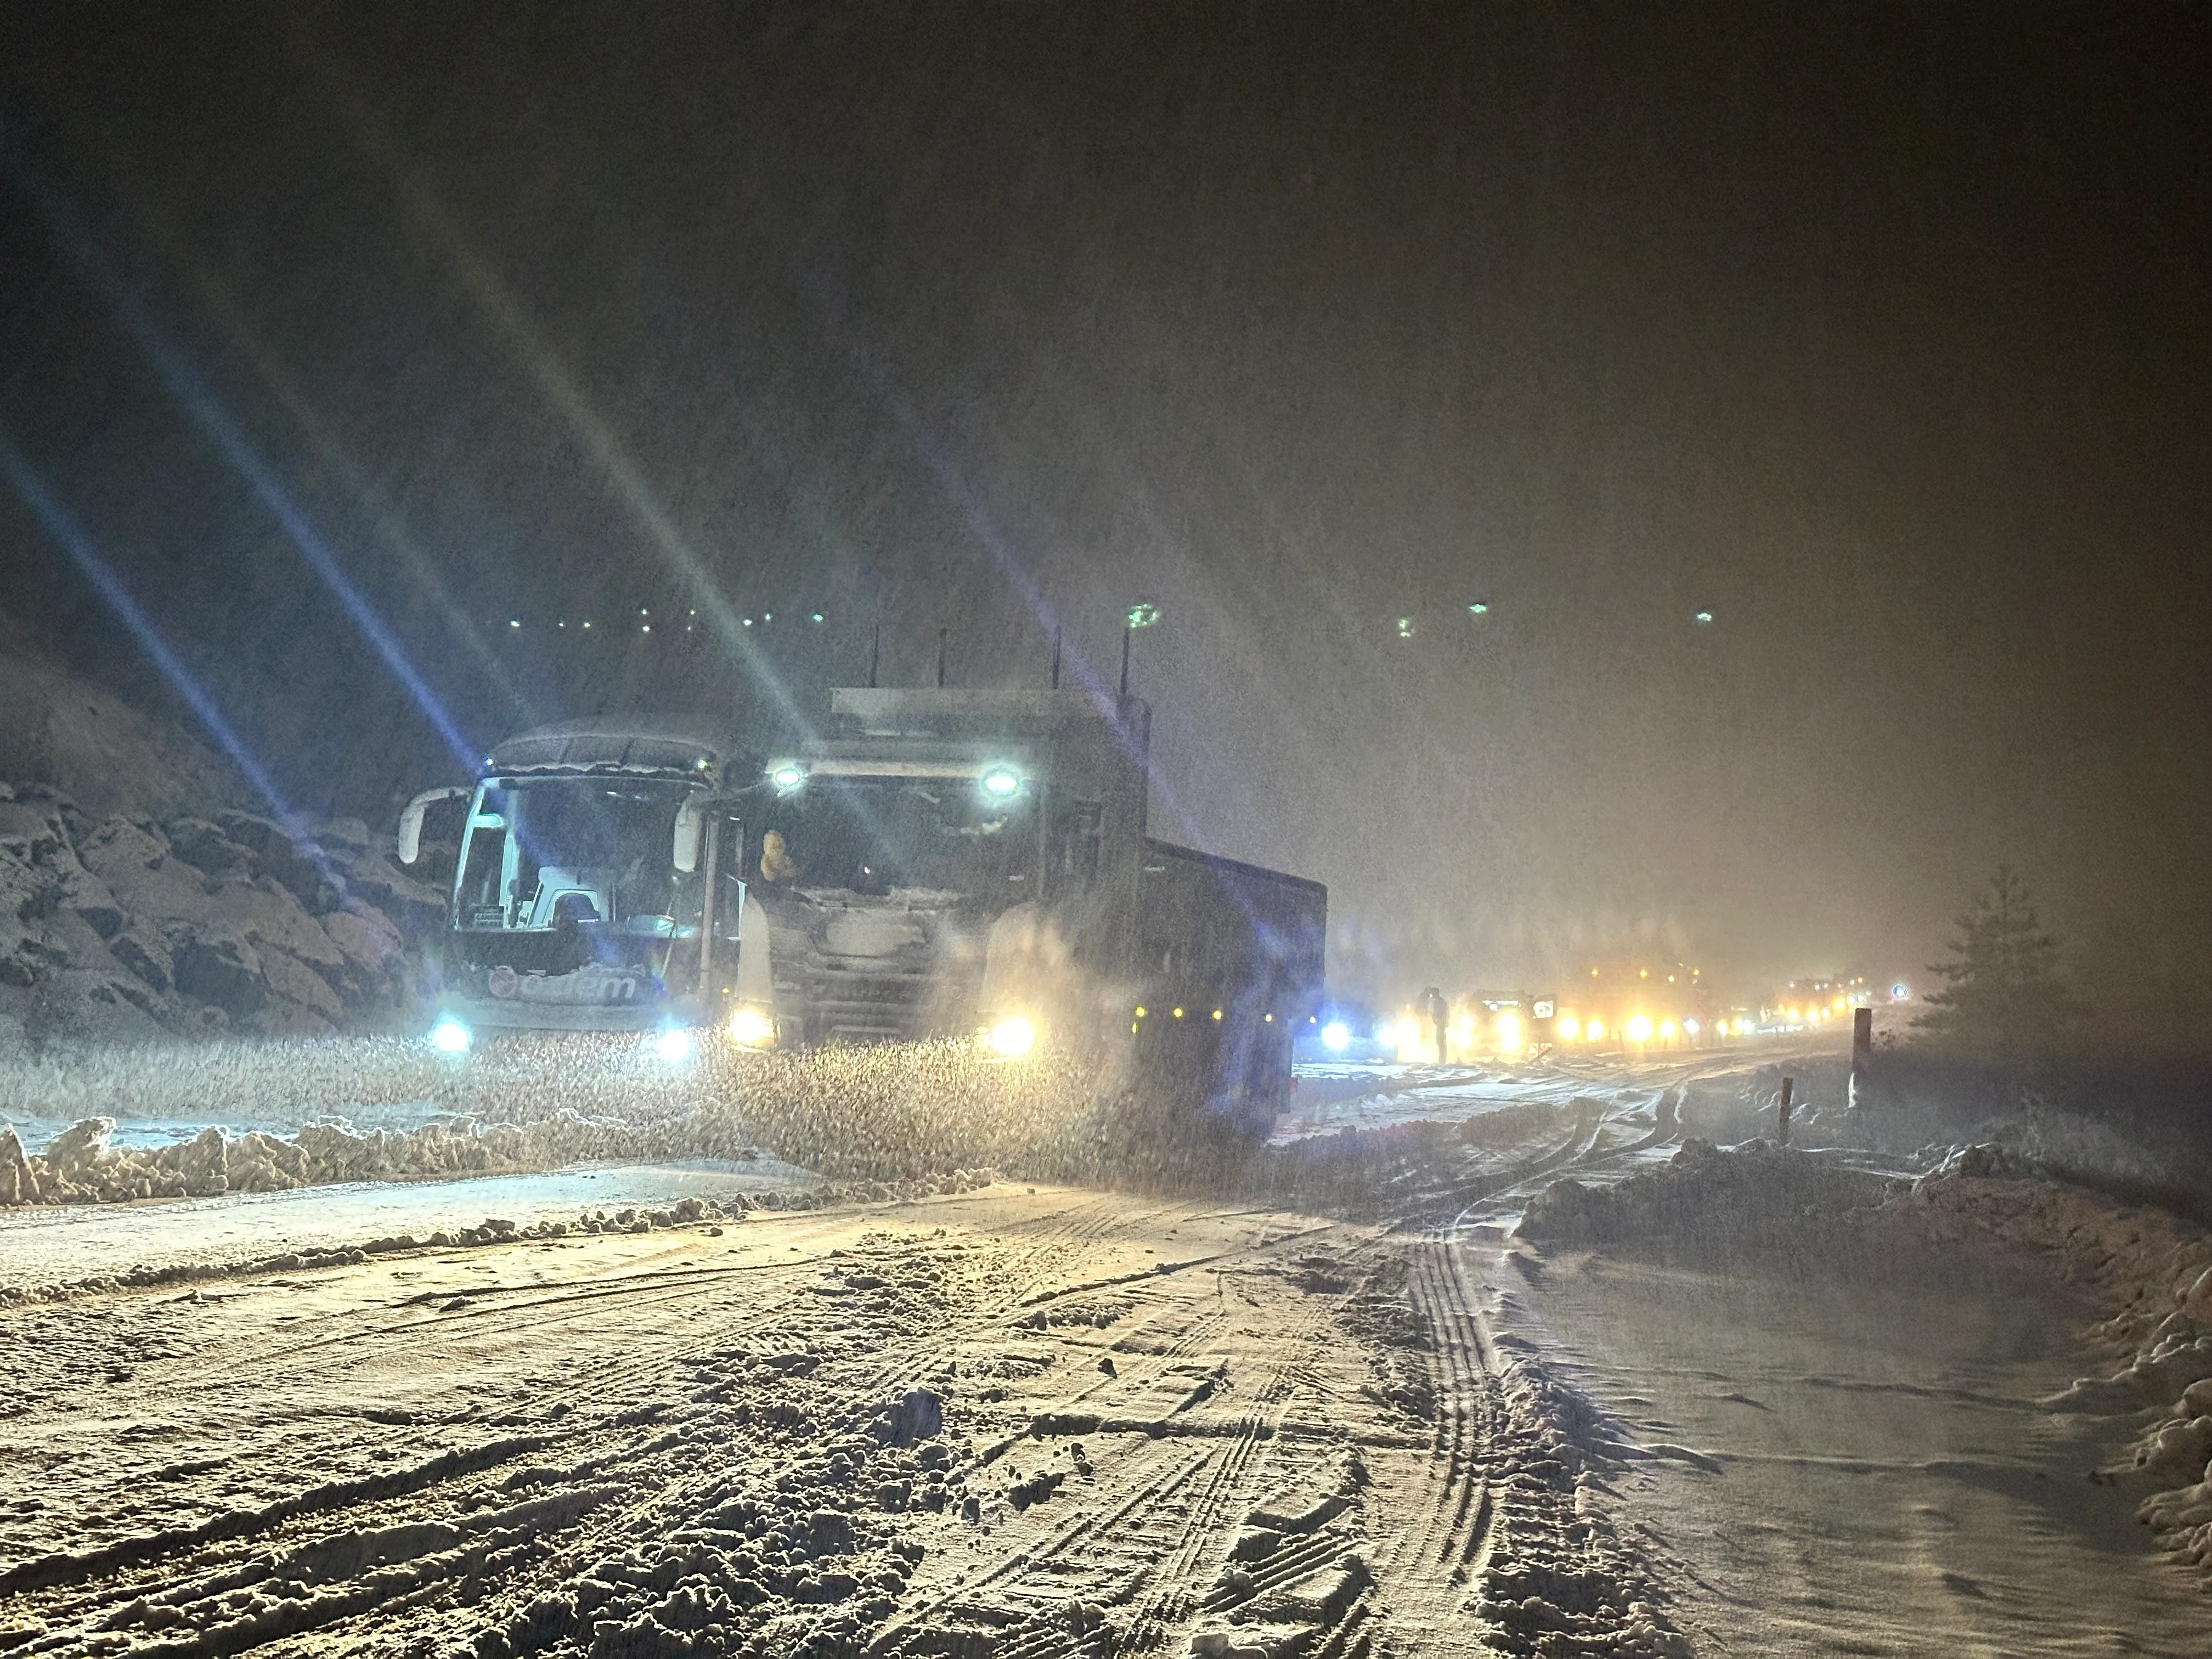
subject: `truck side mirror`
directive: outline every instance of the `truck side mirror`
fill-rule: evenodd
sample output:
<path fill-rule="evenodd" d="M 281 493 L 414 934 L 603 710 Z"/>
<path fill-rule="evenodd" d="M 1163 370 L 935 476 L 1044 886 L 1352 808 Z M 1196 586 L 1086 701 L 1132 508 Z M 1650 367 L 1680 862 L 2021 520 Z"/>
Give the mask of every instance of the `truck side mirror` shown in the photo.
<path fill-rule="evenodd" d="M 449 786 L 422 792 L 410 800 L 400 816 L 396 835 L 395 851 L 398 863 L 405 867 L 416 864 L 420 855 L 421 835 L 424 817 L 428 807 L 440 802 L 470 796 L 473 792 L 473 785 Z"/>

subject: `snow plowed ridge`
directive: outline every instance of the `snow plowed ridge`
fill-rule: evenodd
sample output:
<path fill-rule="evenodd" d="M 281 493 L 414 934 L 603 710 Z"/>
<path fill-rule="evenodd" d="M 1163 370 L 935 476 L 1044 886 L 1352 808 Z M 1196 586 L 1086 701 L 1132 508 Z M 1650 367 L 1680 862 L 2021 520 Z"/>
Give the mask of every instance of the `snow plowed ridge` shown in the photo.
<path fill-rule="evenodd" d="M 763 1212 L 721 1225 L 530 1240 L 247 1275 L 214 1286 L 131 1288 L 0 1312 L 0 1379 L 14 1407 L 0 1455 L 0 1653 L 340 1651 L 508 1656 L 860 1651 L 1006 1656 L 1132 1652 L 1268 1655 L 1480 1650 L 1499 1632 L 1482 1602 L 1501 1526 L 1525 1542 L 1559 1519 L 1516 1500 L 1494 1448 L 1511 1412 L 1450 1244 L 1299 1216 L 1000 1186 L 866 1212 Z"/>

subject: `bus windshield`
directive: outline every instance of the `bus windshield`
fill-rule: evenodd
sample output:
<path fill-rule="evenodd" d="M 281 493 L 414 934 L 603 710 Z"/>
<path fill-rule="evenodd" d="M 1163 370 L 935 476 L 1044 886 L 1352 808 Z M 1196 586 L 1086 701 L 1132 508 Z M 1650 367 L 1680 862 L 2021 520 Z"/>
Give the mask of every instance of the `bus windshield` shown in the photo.
<path fill-rule="evenodd" d="M 555 903 L 564 895 L 574 895 L 568 914 L 611 921 L 670 913 L 673 892 L 672 844 L 675 817 L 690 787 L 677 781 L 601 777 L 499 780 L 484 786 L 471 840 L 471 867 L 489 861 L 474 856 L 473 841 L 487 832 L 480 820 L 496 817 L 503 827 L 504 896 L 511 926 L 550 926 Z"/>

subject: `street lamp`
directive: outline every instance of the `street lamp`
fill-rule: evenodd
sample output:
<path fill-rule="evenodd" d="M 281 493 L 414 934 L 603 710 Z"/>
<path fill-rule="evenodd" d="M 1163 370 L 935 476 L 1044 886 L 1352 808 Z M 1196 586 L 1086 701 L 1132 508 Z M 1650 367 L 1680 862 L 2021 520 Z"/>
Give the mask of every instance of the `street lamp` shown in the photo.
<path fill-rule="evenodd" d="M 1135 630 L 1156 624 L 1162 618 L 1158 605 L 1149 601 L 1139 601 L 1130 606 L 1125 615 L 1125 625 L 1121 654 L 1120 695 L 1125 698 L 1128 696 L 1131 637 Z"/>

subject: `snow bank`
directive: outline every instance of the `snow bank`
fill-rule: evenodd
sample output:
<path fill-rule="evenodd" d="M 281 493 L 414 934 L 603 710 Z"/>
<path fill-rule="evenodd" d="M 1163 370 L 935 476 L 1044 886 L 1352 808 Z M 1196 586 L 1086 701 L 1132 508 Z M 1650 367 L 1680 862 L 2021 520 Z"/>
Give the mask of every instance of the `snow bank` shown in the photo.
<path fill-rule="evenodd" d="M 1802 1243 L 1815 1234 L 1825 1237 L 1888 1200 L 1901 1185 L 1814 1153 L 1779 1147 L 1759 1139 L 1727 1151 L 1691 1137 L 1662 1168 L 1635 1175 L 1612 1185 L 1591 1186 L 1570 1179 L 1553 1183 L 1531 1202 L 1517 1231 L 1531 1239 L 1588 1245 L 1663 1242 L 1740 1249 Z"/>
<path fill-rule="evenodd" d="M 158 1149 L 117 1147 L 112 1144 L 115 1121 L 106 1116 L 82 1120 L 35 1154 L 26 1154 L 12 1128 L 0 1130 L 0 1203 L 83 1203 L 210 1196 L 236 1192 L 269 1192 L 339 1182 L 405 1180 L 544 1170 L 576 1163 L 650 1155 L 651 1132 L 618 1122 L 595 1121 L 562 1110 L 526 1125 L 434 1121 L 412 1132 L 378 1130 L 359 1134 L 340 1122 L 309 1124 L 288 1140 L 258 1130 L 234 1136 L 210 1126 L 192 1139 Z"/>
<path fill-rule="evenodd" d="M 926 1197 L 981 1190 L 1000 1181 L 998 1170 L 988 1169 L 960 1170 L 896 1182 L 869 1181 L 825 1183 L 805 1191 L 767 1190 L 748 1194 L 725 1193 L 719 1200 L 691 1195 L 654 1208 L 639 1206 L 582 1211 L 574 1220 L 549 1219 L 523 1226 L 502 1218 L 486 1218 L 479 1225 L 376 1237 L 355 1246 L 296 1249 L 223 1261 L 174 1261 L 59 1284 L 0 1284 L 0 1308 L 108 1293 L 117 1291 L 359 1264 L 374 1255 L 599 1234 L 641 1234 L 666 1229 L 742 1220 L 750 1212 L 803 1212 L 874 1203 L 912 1202 Z"/>
<path fill-rule="evenodd" d="M 779 1054 L 751 1054 L 708 1031 L 688 1060 L 670 1063 L 640 1037 L 553 1034 L 505 1040 L 459 1063 L 417 1042 L 363 1038 L 130 1050 L 0 1070 L 0 1204 L 110 1201 L 286 1188 L 318 1183 L 544 1171 L 582 1162 L 755 1158 L 764 1146 L 790 1163 L 840 1178 L 903 1179 L 946 1170 L 1035 1162 L 1036 1150 L 1089 1109 L 1093 1079 L 1085 1069 L 1045 1056 L 1018 1065 L 999 1064 L 972 1043 L 945 1042 Z M 216 1125 L 194 1140 L 158 1150 L 114 1144 L 113 1122 L 123 1119 Z M 35 1156 L 3 1127 L 10 1113 L 47 1123 L 76 1121 Z M 356 1129 L 349 1120 L 391 1109 L 416 1127 Z"/>
<path fill-rule="evenodd" d="M 2055 1255 L 2065 1277 L 2090 1287 L 2120 1310 L 2093 1334 L 2131 1354 L 2126 1364 L 2106 1376 L 2081 1378 L 2045 1403 L 2050 1410 L 2112 1416 L 2139 1415 L 2148 1422 L 2128 1463 L 2102 1473 L 2105 1478 L 2150 1487 L 2138 1511 L 2168 1551 L 2212 1575 L 2212 1237 L 2193 1224 L 2158 1211 L 2120 1206 L 2096 1193 L 2046 1180 L 2018 1178 L 2019 1160 L 1997 1148 L 1971 1148 L 1915 1186 L 1914 1196 L 1945 1236 L 1989 1235 Z"/>
<path fill-rule="evenodd" d="M 1558 1182 L 1530 1205 L 1519 1231 L 1533 1240 L 1597 1245 L 1700 1241 L 1775 1249 L 1898 1227 L 1940 1247 L 1996 1241 L 2051 1259 L 2063 1279 L 2081 1285 L 2118 1310 L 2090 1334 L 2129 1353 L 2128 1363 L 2106 1376 L 2083 1377 L 2044 1404 L 2053 1412 L 2142 1417 L 2146 1425 L 2128 1462 L 2103 1474 L 2149 1489 L 2138 1513 L 2170 1551 L 2212 1574 L 2212 1238 L 2201 1228 L 2160 1211 L 2120 1205 L 2104 1194 L 2053 1178 L 2047 1167 L 2009 1147 L 1985 1144 L 1950 1150 L 1939 1168 L 1909 1185 L 1758 1142 L 1725 1152 L 1692 1139 L 1667 1167 L 1601 1188 Z"/>

